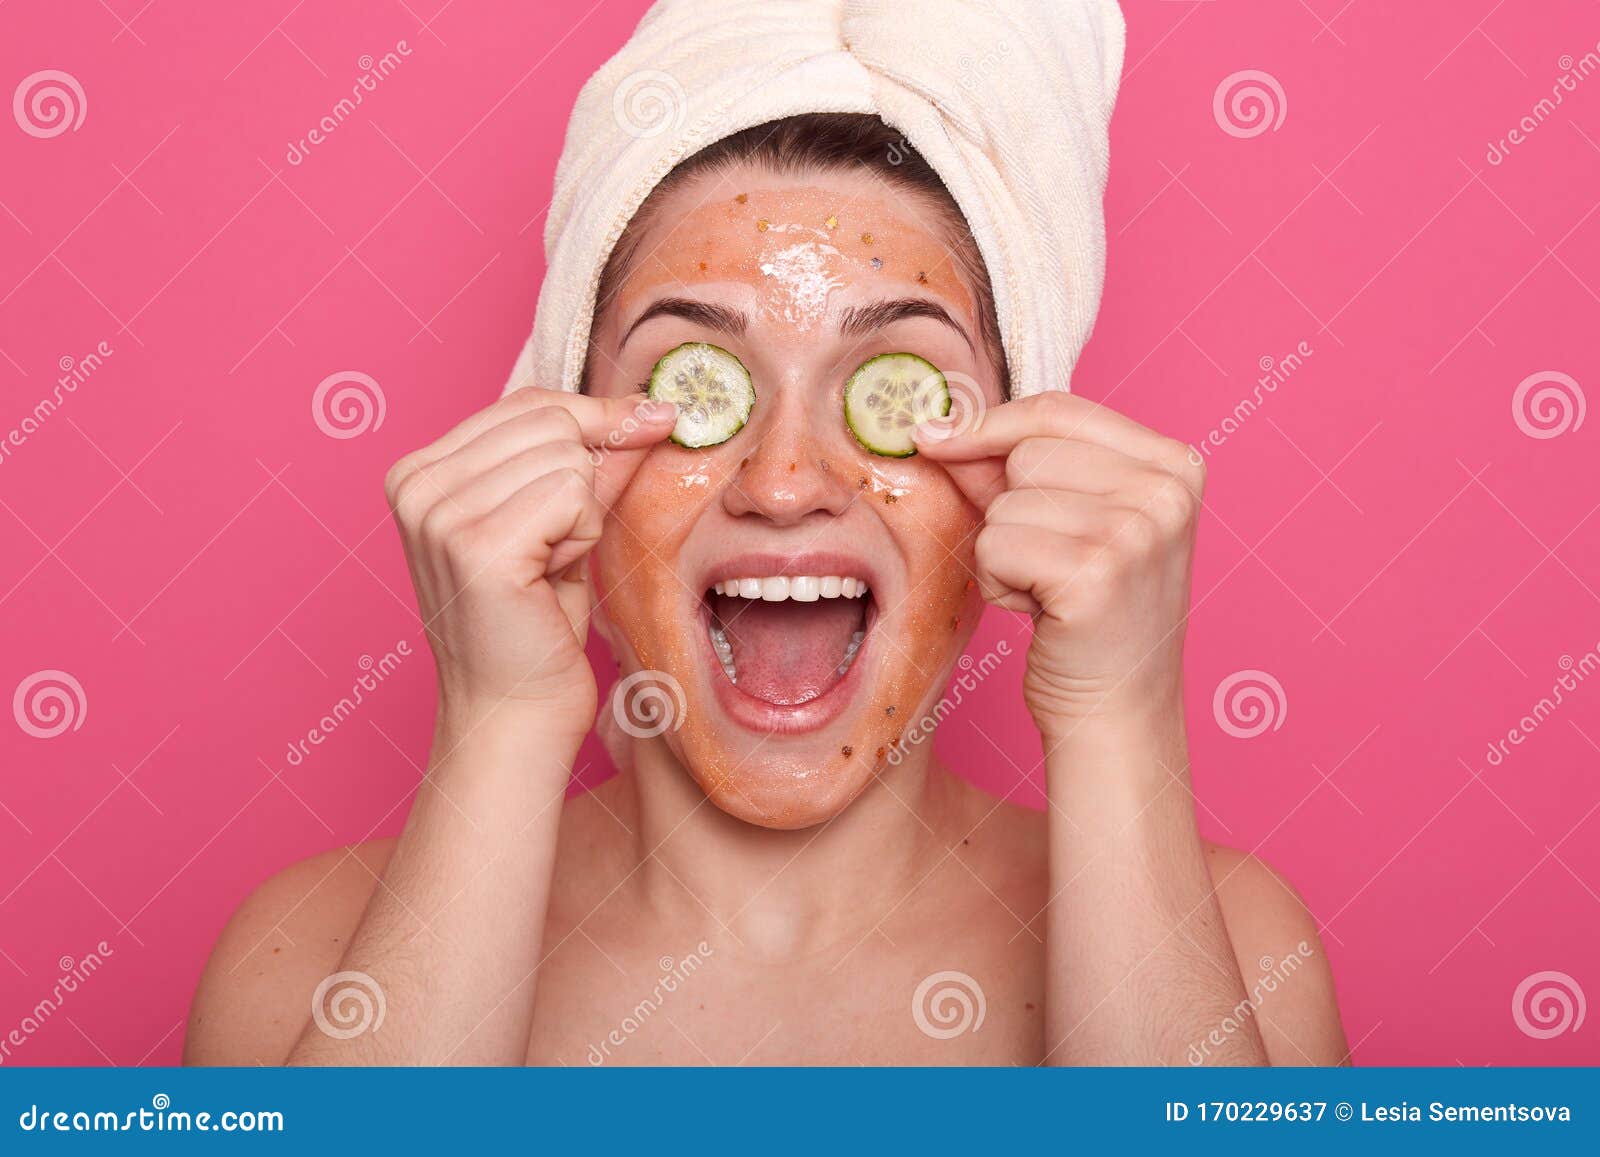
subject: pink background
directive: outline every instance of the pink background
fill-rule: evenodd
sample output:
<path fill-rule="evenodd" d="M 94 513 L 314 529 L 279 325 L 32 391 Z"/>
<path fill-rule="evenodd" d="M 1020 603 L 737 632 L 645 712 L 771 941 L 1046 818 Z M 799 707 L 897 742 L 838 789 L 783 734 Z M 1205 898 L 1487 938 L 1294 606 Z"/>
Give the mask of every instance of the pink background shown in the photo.
<path fill-rule="evenodd" d="M 493 398 L 531 322 L 552 171 L 576 87 L 624 38 L 644 3 L 187 3 L 12 1 L 0 9 L 0 88 L 46 68 L 72 73 L 88 99 L 80 128 L 41 140 L 0 115 L 0 437 L 53 391 L 59 363 L 110 343 L 104 365 L 0 463 L 0 700 L 42 668 L 71 672 L 87 697 L 79 729 L 38 740 L 0 713 L 0 1036 L 52 989 L 58 964 L 108 940 L 115 955 L 9 1063 L 175 1063 L 188 999 L 213 937 L 247 890 L 294 859 L 398 827 L 428 748 L 433 673 L 419 651 L 299 767 L 284 754 L 354 683 L 362 657 L 421 642 L 408 583 L 380 491 L 386 465 Z M 1549 369 L 1600 388 L 1600 76 L 1585 79 L 1497 166 L 1486 154 L 1600 37 L 1593 4 L 1281 0 L 1220 4 L 1133 0 L 1108 206 L 1110 265 L 1104 310 L 1076 386 L 1169 433 L 1199 442 L 1252 391 L 1261 363 L 1307 342 L 1313 353 L 1212 455 L 1189 650 L 1194 771 L 1207 835 L 1262 853 L 1300 886 L 1323 926 L 1357 1063 L 1558 1064 L 1600 1061 L 1600 1009 L 1578 1029 L 1537 1040 L 1517 1027 L 1511 996 L 1525 976 L 1556 969 L 1600 999 L 1600 679 L 1589 682 L 1497 767 L 1484 754 L 1600 637 L 1599 417 L 1545 439 L 1527 435 L 1512 414 L 1517 383 Z M 941 734 L 942 751 L 990 787 L 1008 791 L 1037 761 L 1012 661 Z M 341 369 L 371 374 L 387 400 L 383 424 L 347 440 L 321 433 L 310 406 L 317 383 Z M 1225 733 L 1211 709 L 1218 683 L 1243 669 L 1267 670 L 1285 689 L 1279 728 L 1246 740 Z M 1218 83 L 1244 68 L 1269 72 L 1285 93 L 1282 124 L 1248 139 L 1224 132 L 1212 109 Z M 365 69 L 404 39 L 412 54 L 300 165 L 285 156 Z M 991 613 L 976 648 L 1021 631 L 1015 619 Z"/>

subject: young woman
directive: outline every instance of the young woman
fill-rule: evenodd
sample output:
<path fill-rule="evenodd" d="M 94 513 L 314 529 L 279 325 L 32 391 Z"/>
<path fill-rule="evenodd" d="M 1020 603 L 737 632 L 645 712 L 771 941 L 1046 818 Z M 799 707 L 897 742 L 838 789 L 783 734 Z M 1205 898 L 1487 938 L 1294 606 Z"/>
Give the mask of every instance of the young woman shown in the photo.
<path fill-rule="evenodd" d="M 1190 794 L 1181 659 L 1201 473 L 1188 448 L 1084 399 L 1053 390 L 1010 401 L 992 288 L 968 224 L 935 171 L 871 115 L 807 115 L 756 126 L 701 150 L 657 186 L 610 255 L 599 289 L 582 390 L 518 389 L 395 465 L 386 481 L 440 677 L 432 760 L 402 834 L 291 866 L 250 896 L 224 932 L 196 997 L 185 1051 L 194 1064 L 1342 1063 L 1347 1051 L 1314 922 L 1290 888 L 1262 862 L 1200 840 Z M 987 602 L 1034 618 L 1024 694 L 1044 744 L 1049 808 L 1039 813 L 981 794 L 906 732 L 938 699 Z M 564 803 L 573 760 L 598 711 L 619 775 Z M 634 698 L 601 708 L 583 646 L 591 625 L 612 644 Z M 899 405 L 927 387 L 923 364 L 972 394 L 948 419 Z"/>

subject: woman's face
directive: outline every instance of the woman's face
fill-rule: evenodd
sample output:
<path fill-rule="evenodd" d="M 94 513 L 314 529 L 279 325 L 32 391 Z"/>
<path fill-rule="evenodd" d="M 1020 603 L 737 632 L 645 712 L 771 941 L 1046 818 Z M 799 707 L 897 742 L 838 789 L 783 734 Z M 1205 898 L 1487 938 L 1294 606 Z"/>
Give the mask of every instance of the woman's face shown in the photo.
<path fill-rule="evenodd" d="M 616 293 L 597 316 L 588 387 L 596 394 L 636 396 L 662 354 L 684 342 L 710 342 L 738 356 L 751 375 L 757 399 L 746 426 L 720 445 L 692 450 L 668 442 L 652 449 L 612 511 L 594 559 L 596 590 L 623 670 L 664 672 L 685 691 L 682 727 L 662 736 L 715 804 L 748 822 L 776 828 L 801 828 L 833 817 L 872 781 L 907 724 L 921 716 L 967 642 L 981 606 L 970 569 L 979 516 L 941 466 L 926 459 L 878 457 L 856 441 L 843 417 L 842 390 L 853 371 L 875 354 L 913 352 L 995 401 L 999 386 L 981 341 L 974 294 L 959 274 L 944 214 L 871 176 L 840 172 L 781 178 L 751 168 L 701 176 L 672 190 L 654 209 Z M 805 576 L 818 583 L 791 583 L 787 599 L 773 579 Z"/>

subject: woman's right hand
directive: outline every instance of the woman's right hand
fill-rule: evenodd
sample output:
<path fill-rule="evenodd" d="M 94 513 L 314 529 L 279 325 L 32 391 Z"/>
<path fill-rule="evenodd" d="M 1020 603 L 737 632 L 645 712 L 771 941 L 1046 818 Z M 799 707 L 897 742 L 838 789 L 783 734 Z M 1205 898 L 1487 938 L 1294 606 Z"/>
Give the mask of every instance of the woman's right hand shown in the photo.
<path fill-rule="evenodd" d="M 582 562 L 599 538 L 605 513 L 626 486 L 649 447 L 669 436 L 675 422 L 675 406 L 638 399 L 603 398 L 529 388 L 513 392 L 465 421 L 437 441 L 400 459 L 386 475 L 386 495 L 397 520 L 422 617 L 438 665 L 441 707 L 462 709 L 474 718 L 509 701 L 537 704 L 553 713 L 546 722 L 570 723 L 579 738 L 592 724 L 597 704 L 596 683 L 583 651 L 593 599 Z"/>

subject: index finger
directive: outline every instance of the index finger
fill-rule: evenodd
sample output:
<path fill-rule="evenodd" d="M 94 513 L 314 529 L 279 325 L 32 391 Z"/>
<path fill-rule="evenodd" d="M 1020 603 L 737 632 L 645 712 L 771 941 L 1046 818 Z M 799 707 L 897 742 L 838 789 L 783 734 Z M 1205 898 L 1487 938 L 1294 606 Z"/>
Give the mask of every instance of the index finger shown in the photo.
<path fill-rule="evenodd" d="M 544 407 L 558 407 L 570 414 L 578 425 L 581 440 L 592 449 L 604 445 L 617 449 L 649 445 L 665 436 L 673 428 L 675 407 L 667 402 L 659 413 L 645 397 L 593 397 L 572 392 L 525 387 L 508 394 L 471 415 L 436 440 L 423 452 L 429 460 L 437 460 L 459 449 L 487 431 Z"/>
<path fill-rule="evenodd" d="M 653 400 L 641 394 L 624 397 L 597 396 L 527 387 L 506 396 L 499 405 L 507 407 L 501 420 L 545 406 L 555 406 L 565 409 L 578 423 L 581 441 L 589 448 L 630 449 L 651 445 L 669 434 L 676 420 L 676 407 L 673 403 Z"/>
<path fill-rule="evenodd" d="M 1007 456 L 1025 437 L 1058 437 L 1093 443 L 1130 456 L 1162 464 L 1189 456 L 1187 447 L 1163 436 L 1101 404 L 1060 391 L 1047 391 L 980 411 L 970 425 L 963 428 L 959 420 L 943 419 L 921 424 L 912 430 L 918 451 L 936 459 L 948 462 Z"/>

